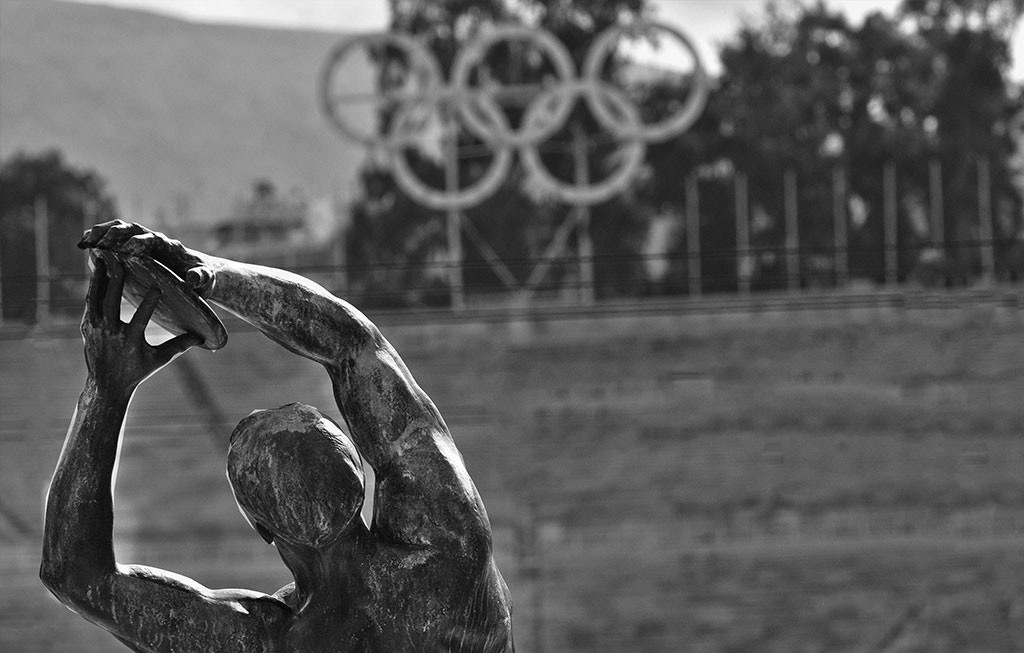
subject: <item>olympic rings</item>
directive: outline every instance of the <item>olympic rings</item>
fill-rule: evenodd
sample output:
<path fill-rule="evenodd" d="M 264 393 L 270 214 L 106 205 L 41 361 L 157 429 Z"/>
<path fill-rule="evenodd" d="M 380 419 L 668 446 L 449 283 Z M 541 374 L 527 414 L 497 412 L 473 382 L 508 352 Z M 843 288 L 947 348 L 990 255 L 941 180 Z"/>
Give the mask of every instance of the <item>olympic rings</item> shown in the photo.
<path fill-rule="evenodd" d="M 566 202 L 579 205 L 591 205 L 605 201 L 627 189 L 643 162 L 647 145 L 640 139 L 623 141 L 623 160 L 614 172 L 598 184 L 570 184 L 562 181 L 550 174 L 543 163 L 536 147 L 521 148 L 520 152 L 523 165 L 527 172 L 542 188 Z M 620 115 L 619 119 L 625 122 L 628 131 L 638 132 L 641 123 L 638 109 L 622 91 L 612 86 L 598 86 L 596 92 L 608 99 Z M 596 91 L 583 85 L 551 89 L 546 93 L 559 93 L 572 100 L 574 96 Z M 529 107 L 524 123 L 529 126 L 538 121 L 541 114 L 535 107 L 542 106 L 537 102 Z"/>
<path fill-rule="evenodd" d="M 464 208 L 478 204 L 495 192 L 507 178 L 512 164 L 512 152 L 508 146 L 501 145 L 497 147 L 495 155 L 484 174 L 475 182 L 465 188 L 452 191 L 438 189 L 422 182 L 413 172 L 405 155 L 399 151 L 394 152 L 391 164 L 396 181 L 411 198 L 432 209 Z M 487 112 L 487 118 L 497 125 L 508 125 L 504 115 L 495 105 L 488 103 L 480 106 Z M 394 125 L 401 129 L 402 125 L 408 118 L 409 110 L 413 105 L 407 103 L 400 108 L 394 119 Z M 449 136 L 455 138 L 454 133 Z"/>
<path fill-rule="evenodd" d="M 683 33 L 668 25 L 657 23 L 647 23 L 610 27 L 600 34 L 588 51 L 583 67 L 583 79 L 595 82 L 600 81 L 600 74 L 607 59 L 613 52 L 618 39 L 624 36 L 635 36 L 654 29 L 663 30 L 679 41 L 692 57 L 695 63 L 693 73 L 693 87 L 678 112 L 651 125 L 643 125 L 636 134 L 623 131 L 603 102 L 592 92 L 588 95 L 589 105 L 601 124 L 623 138 L 637 138 L 650 142 L 659 142 L 683 133 L 696 121 L 706 104 L 709 85 L 705 70 L 700 64 L 696 48 Z"/>
<path fill-rule="evenodd" d="M 582 205 L 601 203 L 626 189 L 642 166 L 646 143 L 662 141 L 685 132 L 700 115 L 708 96 L 708 80 L 693 44 L 680 31 L 661 23 L 642 21 L 626 26 L 614 26 L 599 34 L 585 55 L 582 74 L 578 75 L 569 52 L 552 34 L 544 30 L 516 25 L 499 25 L 464 45 L 453 61 L 448 85 L 433 54 L 418 41 L 407 35 L 387 33 L 362 35 L 342 41 L 330 54 L 320 77 L 321 106 L 331 124 L 347 137 L 377 151 L 384 151 L 399 186 L 413 199 L 435 209 L 459 209 L 477 204 L 498 190 L 510 173 L 513 149 L 518 152 L 526 172 L 538 185 L 561 201 Z M 639 108 L 625 92 L 599 77 L 622 37 L 634 37 L 657 29 L 676 39 L 694 59 L 688 94 L 679 108 L 665 118 L 650 124 L 643 122 Z M 439 116 L 447 129 L 456 133 L 460 124 L 494 154 L 484 173 L 466 188 L 435 188 L 415 176 L 402 150 L 412 146 L 422 130 L 413 125 L 413 109 L 424 106 Z M 581 97 L 600 126 L 621 144 L 621 162 L 608 177 L 593 183 L 584 178 L 568 183 L 553 176 L 541 160 L 537 145 L 564 128 L 574 106 Z M 403 89 L 361 96 L 334 92 L 335 77 L 344 60 L 361 47 L 394 47 L 404 54 L 410 71 Z M 488 80 L 482 72 L 473 78 L 494 46 L 510 42 L 526 42 L 544 57 L 553 72 L 553 81 L 514 88 Z M 342 109 L 359 100 L 396 109 L 384 135 L 357 128 Z M 503 100 L 509 95 L 530 95 L 520 126 L 513 128 L 505 114 Z M 408 90 L 410 80 L 418 89 Z"/>
<path fill-rule="evenodd" d="M 409 102 L 439 95 L 443 82 L 443 76 L 439 65 L 433 54 L 418 41 L 405 34 L 387 32 L 360 35 L 343 40 L 331 53 L 322 71 L 319 82 L 321 107 L 331 124 L 350 139 L 369 147 L 380 145 L 380 135 L 361 130 L 340 110 L 341 106 L 368 99 L 375 105 L 391 103 L 402 106 Z M 415 93 L 390 91 L 365 97 L 364 96 L 333 93 L 332 84 L 335 75 L 342 67 L 342 62 L 361 47 L 371 48 L 383 46 L 394 47 L 404 52 L 414 80 L 417 72 L 426 89 L 425 93 Z M 389 135 L 388 144 L 390 148 L 402 145 L 393 135 Z M 411 142 L 412 135 L 407 133 L 404 144 Z"/>
<path fill-rule="evenodd" d="M 576 77 L 575 66 L 566 48 L 549 32 L 518 25 L 500 26 L 469 43 L 457 55 L 452 65 L 451 83 L 457 94 L 470 100 L 459 103 L 460 116 L 471 133 L 489 143 L 502 143 L 516 147 L 533 146 L 552 135 L 565 124 L 574 105 L 574 98 L 568 94 L 555 94 L 557 100 L 545 123 L 538 119 L 532 129 L 528 129 L 525 121 L 519 132 L 509 130 L 480 119 L 479 115 L 473 112 L 474 104 L 482 100 L 488 103 L 494 103 L 495 85 L 484 88 L 473 97 L 468 93 L 470 89 L 469 78 L 473 69 L 483 61 L 488 51 L 495 45 L 503 41 L 532 41 L 549 58 L 559 82 L 564 85 L 573 82 Z M 531 108 L 537 105 L 531 102 Z"/>

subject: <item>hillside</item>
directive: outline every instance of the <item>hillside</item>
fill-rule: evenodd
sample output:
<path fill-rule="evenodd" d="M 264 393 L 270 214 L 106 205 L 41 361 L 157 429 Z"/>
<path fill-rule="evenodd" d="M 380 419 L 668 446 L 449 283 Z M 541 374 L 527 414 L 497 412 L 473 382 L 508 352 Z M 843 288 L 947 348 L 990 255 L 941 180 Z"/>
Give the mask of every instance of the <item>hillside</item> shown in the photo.
<path fill-rule="evenodd" d="M 247 193 L 254 178 L 267 177 L 284 191 L 298 187 L 311 197 L 349 193 L 363 150 L 336 137 L 318 111 L 315 81 L 327 53 L 341 35 L 337 34 L 198 24 L 144 12 L 45 0 L 0 0 L 0 158 L 18 151 L 59 147 L 74 165 L 93 168 L 107 178 L 123 213 L 148 221 L 160 213 L 169 218 L 209 220 L 223 217 L 233 198 Z M 352 88 L 370 88 L 370 68 L 360 65 L 353 70 Z"/>

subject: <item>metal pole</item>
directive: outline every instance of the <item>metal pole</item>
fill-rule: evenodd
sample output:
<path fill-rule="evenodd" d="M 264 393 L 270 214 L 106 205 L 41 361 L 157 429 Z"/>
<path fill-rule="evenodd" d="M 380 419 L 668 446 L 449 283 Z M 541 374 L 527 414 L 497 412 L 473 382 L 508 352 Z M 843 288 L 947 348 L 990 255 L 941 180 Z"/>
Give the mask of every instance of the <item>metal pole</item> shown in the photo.
<path fill-rule="evenodd" d="M 691 297 L 699 297 L 702 292 L 702 276 L 700 230 L 699 199 L 699 187 L 697 174 L 694 170 L 685 180 L 686 202 L 687 251 L 689 292 Z"/>
<path fill-rule="evenodd" d="M 449 261 L 449 281 L 451 289 L 452 310 L 460 311 L 464 308 L 465 300 L 462 269 L 462 259 L 463 259 L 460 224 L 462 219 L 461 210 L 451 207 L 447 212 L 447 234 Z M 449 194 L 454 194 L 458 189 L 458 172 L 457 127 L 449 114 L 446 118 L 445 161 L 445 185 Z"/>
<path fill-rule="evenodd" d="M 335 288 L 335 292 L 340 296 L 346 296 L 348 293 L 346 258 L 347 250 L 347 235 L 348 231 L 347 227 L 343 227 L 337 230 L 337 234 L 334 246 L 332 249 L 332 266 L 334 270 L 334 279 L 333 284 Z"/>
<path fill-rule="evenodd" d="M 35 201 L 34 212 L 36 268 L 36 291 L 37 299 L 36 320 L 38 326 L 48 326 L 50 321 L 51 297 L 50 293 L 51 283 L 51 276 L 49 252 L 49 223 L 47 202 L 45 196 L 38 196 Z"/>
<path fill-rule="evenodd" d="M 884 240 L 884 250 L 885 282 L 887 286 L 895 286 L 898 282 L 898 232 L 896 172 L 893 162 L 887 162 L 883 168 Z"/>
<path fill-rule="evenodd" d="M 576 207 L 577 215 L 576 219 L 579 259 L 580 291 L 580 300 L 583 305 L 593 305 L 595 298 L 595 291 L 593 261 L 593 244 L 590 232 L 590 213 L 589 206 L 580 204 Z M 574 180 L 578 186 L 589 186 L 589 167 L 586 132 L 578 121 L 574 121 L 573 128 Z"/>
<path fill-rule="evenodd" d="M 83 232 L 92 228 L 96 223 L 96 217 L 98 214 L 97 200 L 88 200 L 85 205 L 83 213 Z M 86 283 L 91 276 L 92 272 L 90 266 L 90 254 L 86 250 L 83 260 Z"/>
<path fill-rule="evenodd" d="M 533 578 L 534 584 L 532 595 L 533 603 L 533 650 L 539 653 L 545 652 L 545 632 L 546 628 L 545 613 L 543 546 L 540 535 L 540 512 L 537 504 L 531 501 L 528 505 L 528 511 L 526 517 L 524 544 L 524 564 L 526 576 Z"/>
<path fill-rule="evenodd" d="M 2 266 L 2 242 L 0 242 L 0 327 L 2 327 L 4 323 L 4 308 L 3 299 Z M 1 214 L 0 218 L 2 218 Z"/>
<path fill-rule="evenodd" d="M 978 193 L 979 241 L 983 281 L 990 282 L 995 278 L 995 269 L 991 198 L 991 183 L 990 164 L 987 157 L 983 157 L 978 160 L 977 173 L 978 177 Z"/>
<path fill-rule="evenodd" d="M 737 282 L 737 290 L 742 296 L 750 293 L 750 276 L 749 263 L 750 259 L 749 244 L 749 222 L 748 183 L 746 174 L 738 170 L 735 177 L 735 209 L 737 258 L 736 262 Z"/>
<path fill-rule="evenodd" d="M 801 284 L 799 240 L 797 180 L 795 171 L 790 167 L 784 174 L 784 191 L 785 235 L 787 282 L 787 287 L 791 290 L 799 290 Z"/>
<path fill-rule="evenodd" d="M 833 206 L 834 228 L 834 259 L 836 282 L 837 287 L 842 287 L 848 285 L 848 270 L 849 266 L 848 241 L 846 213 L 846 178 L 844 169 L 838 165 L 833 168 Z"/>
<path fill-rule="evenodd" d="M 938 158 L 932 158 L 929 163 L 929 178 L 931 233 L 932 244 L 945 256 L 945 232 L 944 228 L 942 176 L 941 163 Z"/>

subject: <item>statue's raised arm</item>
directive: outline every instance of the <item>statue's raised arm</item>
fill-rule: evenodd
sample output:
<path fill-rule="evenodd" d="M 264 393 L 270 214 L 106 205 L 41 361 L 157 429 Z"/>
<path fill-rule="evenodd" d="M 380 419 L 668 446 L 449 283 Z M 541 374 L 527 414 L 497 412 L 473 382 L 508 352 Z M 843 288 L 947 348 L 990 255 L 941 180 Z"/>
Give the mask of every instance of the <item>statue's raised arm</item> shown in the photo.
<path fill-rule="evenodd" d="M 47 502 L 40 578 L 63 603 L 139 651 L 261 650 L 265 643 L 277 639 L 291 612 L 285 603 L 268 596 L 241 590 L 211 590 L 176 574 L 143 566 L 118 564 L 114 558 L 112 492 L 119 442 L 130 400 L 140 383 L 198 340 L 185 334 L 155 348 L 145 343 L 144 330 L 160 299 L 159 290 L 150 290 L 129 323 L 120 322 L 120 309 L 124 270 L 115 260 L 109 271 L 104 260 L 97 260 L 82 324 L 88 374 L 51 483 Z"/>

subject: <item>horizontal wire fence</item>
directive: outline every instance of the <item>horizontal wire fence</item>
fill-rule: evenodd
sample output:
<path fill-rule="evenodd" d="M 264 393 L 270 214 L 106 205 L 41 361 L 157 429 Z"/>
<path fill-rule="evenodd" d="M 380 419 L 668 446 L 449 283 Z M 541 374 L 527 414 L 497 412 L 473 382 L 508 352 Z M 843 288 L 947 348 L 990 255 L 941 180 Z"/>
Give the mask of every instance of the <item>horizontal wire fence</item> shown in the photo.
<path fill-rule="evenodd" d="M 848 248 L 841 250 L 820 247 L 792 249 L 768 246 L 736 250 L 705 250 L 698 255 L 676 252 L 656 255 L 644 254 L 581 257 L 576 255 L 562 256 L 557 263 L 564 271 L 588 263 L 600 269 L 608 265 L 612 270 L 595 280 L 585 281 L 574 275 L 568 280 L 535 290 L 535 296 L 554 293 L 572 303 L 581 291 L 621 286 L 635 289 L 632 293 L 618 292 L 608 298 L 664 296 L 693 297 L 736 294 L 745 296 L 759 291 L 887 288 L 892 289 L 910 286 L 950 288 L 993 279 L 940 268 L 915 279 L 909 272 L 897 282 L 887 283 L 868 276 L 854 277 L 844 285 L 838 285 L 834 270 L 791 272 L 784 270 L 766 273 L 771 282 L 759 287 L 755 282 L 741 289 L 742 280 L 731 270 L 702 274 L 702 284 L 719 290 L 715 292 L 693 292 L 684 282 L 669 290 L 651 289 L 652 280 L 643 275 L 643 267 L 648 264 L 682 267 L 694 261 L 712 268 L 718 262 L 733 264 L 745 257 L 778 259 L 788 256 L 829 258 L 861 254 L 880 254 L 876 248 Z M 388 263 L 370 266 L 288 265 L 289 270 L 316 280 L 333 292 L 359 305 L 390 306 L 398 300 L 433 291 L 444 295 L 443 278 L 452 265 L 445 262 L 428 263 Z M 41 323 L 80 314 L 89 277 L 84 272 L 60 273 L 38 276 L 30 273 L 10 274 L 0 278 L 0 285 L 4 290 L 4 314 L 10 322 Z M 364 270 L 400 273 L 417 281 L 399 288 L 364 290 L 353 293 L 335 280 Z M 515 297 L 515 293 L 492 283 L 472 290 L 479 308 L 485 310 L 491 301 L 496 311 L 501 309 L 503 297 Z M 992 241 L 964 240 L 945 244 L 948 252 L 972 252 L 997 245 Z M 889 248 L 898 255 L 916 256 L 935 250 L 931 244 Z M 485 262 L 466 261 L 459 267 L 468 278 L 473 272 L 487 272 L 491 267 Z M 524 258 L 513 262 L 532 268 L 545 260 Z M 1015 275 L 1006 278 L 1002 283 L 1017 284 L 1024 279 Z M 40 310 L 50 313 L 44 318 Z"/>
<path fill-rule="evenodd" d="M 672 224 L 672 235 L 661 240 L 656 251 L 582 254 L 582 226 L 571 226 L 560 248 L 537 255 L 500 257 L 478 249 L 479 232 L 460 246 L 459 261 L 447 256 L 441 244 L 428 261 L 382 260 L 373 263 L 337 262 L 297 265 L 298 256 L 283 254 L 274 261 L 252 261 L 279 265 L 312 277 L 357 304 L 373 307 L 462 306 L 455 294 L 465 292 L 475 307 L 492 303 L 553 300 L 587 303 L 585 298 L 609 299 L 661 295 L 692 297 L 710 294 L 873 286 L 893 288 L 905 283 L 934 287 L 970 286 L 979 282 L 1015 283 L 1024 278 L 1024 218 L 1016 191 L 994 185 L 987 160 L 975 161 L 976 178 L 966 200 L 946 197 L 940 162 L 929 160 L 926 182 L 902 181 L 891 163 L 882 167 L 876 188 L 869 193 L 853 187 L 849 170 L 837 165 L 824 185 L 799 179 L 793 170 L 782 171 L 776 187 L 754 186 L 750 174 L 740 171 L 725 175 L 702 168 L 683 178 L 683 205 L 662 216 Z M 50 242 L 49 227 L 62 217 L 50 215 L 43 197 L 19 213 L 33 225 L 31 235 L 22 234 L 22 247 L 34 249 L 34 256 L 11 251 L 13 245 L 0 249 L 0 321 L 34 323 L 77 312 L 88 272 L 84 262 L 79 266 L 72 245 Z M 461 278 L 464 288 L 450 288 L 451 278 Z M 336 252 L 344 243 L 333 242 L 323 247 Z M 4 221 L 17 212 L 9 207 Z M 7 228 L 0 237 L 13 238 Z"/>

